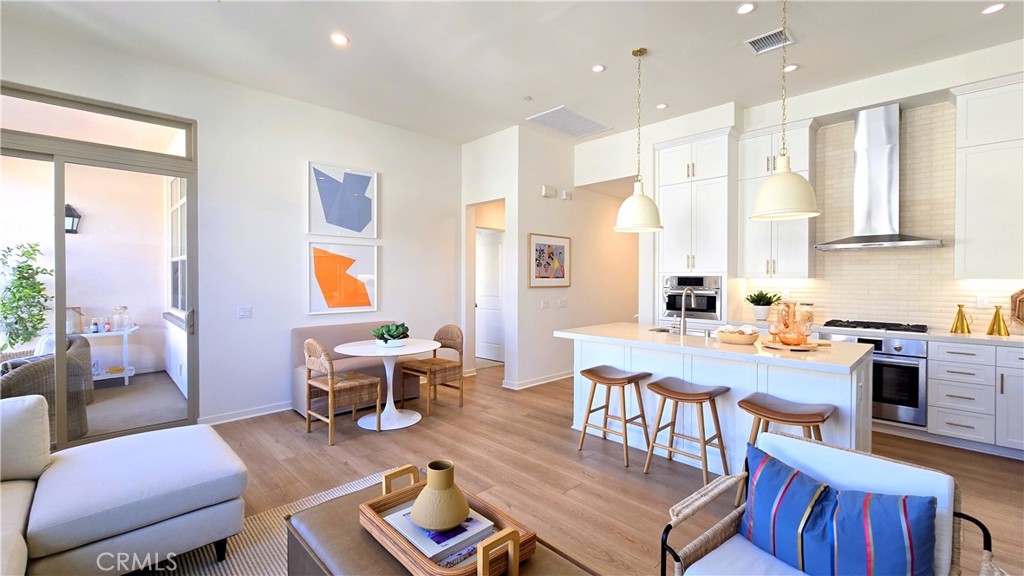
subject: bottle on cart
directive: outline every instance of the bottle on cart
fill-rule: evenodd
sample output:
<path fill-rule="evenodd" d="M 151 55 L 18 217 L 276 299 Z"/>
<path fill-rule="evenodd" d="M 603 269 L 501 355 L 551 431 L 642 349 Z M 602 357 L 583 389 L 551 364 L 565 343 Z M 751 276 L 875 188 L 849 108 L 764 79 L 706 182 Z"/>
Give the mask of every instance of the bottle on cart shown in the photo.
<path fill-rule="evenodd" d="M 105 332 L 110 332 L 111 330 L 111 324 L 109 320 L 105 317 L 101 320 L 103 321 L 102 331 Z"/>
<path fill-rule="evenodd" d="M 96 333 L 100 332 L 99 322 L 97 318 L 92 318 L 90 328 L 90 333 Z"/>

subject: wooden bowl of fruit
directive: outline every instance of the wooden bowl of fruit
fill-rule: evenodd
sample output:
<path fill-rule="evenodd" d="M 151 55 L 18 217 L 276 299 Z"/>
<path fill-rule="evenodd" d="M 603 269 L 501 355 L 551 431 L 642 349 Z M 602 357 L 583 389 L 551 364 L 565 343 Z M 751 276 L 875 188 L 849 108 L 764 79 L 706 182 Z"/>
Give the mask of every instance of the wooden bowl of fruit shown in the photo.
<path fill-rule="evenodd" d="M 715 333 L 720 342 L 730 344 L 749 345 L 753 344 L 759 339 L 759 332 L 748 333 L 740 329 L 731 330 L 727 329 L 720 329 Z"/>

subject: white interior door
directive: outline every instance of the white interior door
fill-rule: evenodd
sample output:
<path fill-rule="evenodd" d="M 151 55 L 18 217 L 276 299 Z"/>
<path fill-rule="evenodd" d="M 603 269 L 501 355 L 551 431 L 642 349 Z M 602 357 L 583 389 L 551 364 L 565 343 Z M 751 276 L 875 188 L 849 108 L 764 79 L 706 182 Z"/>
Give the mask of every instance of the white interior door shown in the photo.
<path fill-rule="evenodd" d="M 503 362 L 505 354 L 504 335 L 502 280 L 503 265 L 502 261 L 504 232 L 498 230 L 476 229 L 476 353 L 477 357 Z"/>

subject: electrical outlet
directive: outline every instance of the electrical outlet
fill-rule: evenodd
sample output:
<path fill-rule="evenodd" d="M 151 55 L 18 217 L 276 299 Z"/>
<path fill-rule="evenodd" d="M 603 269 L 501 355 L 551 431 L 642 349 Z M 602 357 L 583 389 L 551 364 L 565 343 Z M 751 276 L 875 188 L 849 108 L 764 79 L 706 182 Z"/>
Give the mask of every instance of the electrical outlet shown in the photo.
<path fill-rule="evenodd" d="M 566 308 L 567 306 L 567 299 L 563 298 L 558 298 L 557 301 L 557 308 Z"/>
<path fill-rule="evenodd" d="M 989 305 L 989 299 L 987 293 L 977 293 L 977 308 L 987 308 Z"/>
<path fill-rule="evenodd" d="M 786 301 L 790 300 L 790 292 L 787 288 L 782 291 L 782 299 Z"/>
<path fill-rule="evenodd" d="M 239 306 L 237 309 L 237 319 L 250 319 L 253 317 L 252 306 Z"/>
<path fill-rule="evenodd" d="M 545 299 L 541 299 L 540 302 L 540 309 L 548 309 L 548 301 Z"/>

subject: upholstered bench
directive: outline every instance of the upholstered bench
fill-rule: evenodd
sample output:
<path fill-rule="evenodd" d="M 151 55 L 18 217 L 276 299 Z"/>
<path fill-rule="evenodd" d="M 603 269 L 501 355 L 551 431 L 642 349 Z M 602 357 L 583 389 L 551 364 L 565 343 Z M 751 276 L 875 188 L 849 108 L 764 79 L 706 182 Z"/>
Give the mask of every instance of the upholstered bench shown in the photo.
<path fill-rule="evenodd" d="M 227 537 L 241 532 L 245 508 L 241 496 L 248 482 L 245 465 L 210 426 L 198 425 L 148 432 L 70 448 L 50 455 L 46 449 L 49 440 L 34 447 L 41 453 L 35 459 L 46 467 L 36 474 L 34 495 L 21 512 L 28 517 L 23 539 L 27 545 L 27 574 L 116 574 L 139 568 L 139 559 L 159 560 L 214 542 L 219 558 L 224 556 Z M 46 407 L 40 395 L 3 400 L 4 495 L 8 494 L 9 479 L 31 491 L 32 474 L 8 474 L 9 426 L 25 421 L 38 423 L 32 433 L 46 437 Z M 5 547 L 17 535 L 4 530 Z M 129 564 L 118 566 L 118 558 L 130 558 Z M 4 523 L 7 528 L 9 510 L 4 509 Z"/>

